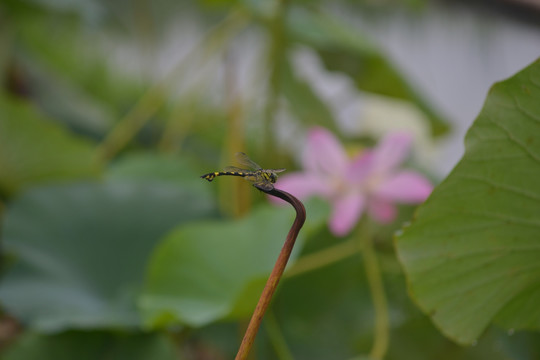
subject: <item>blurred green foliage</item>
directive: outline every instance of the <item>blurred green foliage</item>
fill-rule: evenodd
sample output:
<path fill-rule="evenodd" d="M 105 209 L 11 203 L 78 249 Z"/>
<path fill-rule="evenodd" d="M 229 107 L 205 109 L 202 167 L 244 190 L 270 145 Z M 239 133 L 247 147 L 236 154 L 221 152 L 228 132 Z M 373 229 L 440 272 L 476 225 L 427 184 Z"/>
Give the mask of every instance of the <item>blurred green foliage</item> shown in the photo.
<path fill-rule="evenodd" d="M 158 334 L 131 334 L 109 333 L 92 331 L 86 332 L 69 331 L 61 334 L 46 336 L 30 332 L 23 335 L 19 340 L 18 346 L 8 350 L 3 358 L 10 360 L 28 360 L 40 358 L 47 359 L 69 360 L 74 358 L 83 360 L 108 359 L 129 360 L 127 359 L 140 360 L 148 359 L 163 360 L 172 359 L 175 355 L 175 349 L 165 336 Z"/>
<path fill-rule="evenodd" d="M 1 238 L 4 263 L 0 286 L 1 326 L 15 319 L 19 324 L 0 339 L 2 358 L 13 360 L 36 359 L 233 359 L 245 323 L 292 220 L 292 210 L 268 204 L 266 198 L 238 179 L 223 178 L 210 185 L 197 176 L 228 164 L 234 152 L 245 150 L 264 166 L 293 168 L 295 154 L 285 154 L 274 132 L 280 112 L 287 109 L 291 120 L 302 132 L 314 124 L 339 129 L 330 105 L 296 70 L 291 57 L 298 47 L 309 48 L 327 68 L 349 78 L 357 90 L 407 100 L 426 114 L 433 136 L 442 134 L 449 128 L 445 120 L 415 89 L 368 37 L 327 10 L 324 2 L 208 1 L 197 3 L 164 1 L 145 2 L 5 0 L 0 3 L 0 193 Z M 289 353 L 296 359 L 352 359 L 368 353 L 373 339 L 373 307 L 359 252 L 353 245 L 334 258 L 325 255 L 355 239 L 335 239 L 323 226 L 328 209 L 321 201 L 307 202 L 308 218 L 290 268 L 274 301 L 271 317 L 259 334 L 255 355 L 259 359 L 285 359 Z M 538 357 L 538 337 L 530 332 L 510 335 L 493 328 L 473 347 L 460 347 L 441 335 L 408 298 L 404 277 L 393 251 L 391 234 L 411 217 L 412 208 L 403 208 L 396 223 L 373 231 L 389 302 L 391 341 L 386 359 L 530 359 Z M 249 89 L 241 90 L 239 62 L 246 33 L 258 36 L 251 50 L 257 63 Z M 178 55 L 162 43 L 171 33 L 183 38 Z M 296 272 L 294 267 L 309 256 L 316 261 Z M 175 27 L 191 23 L 195 31 Z"/>
<path fill-rule="evenodd" d="M 0 106 L 2 110 L 2 118 L 0 122 L 0 166 L 2 170 L 0 181 L 1 192 L 7 196 L 11 196 L 20 190 L 40 182 L 97 178 L 100 172 L 99 165 L 95 160 L 93 144 L 85 139 L 69 133 L 66 129 L 46 118 L 28 104 L 18 99 L 5 98 L 0 98 Z"/>

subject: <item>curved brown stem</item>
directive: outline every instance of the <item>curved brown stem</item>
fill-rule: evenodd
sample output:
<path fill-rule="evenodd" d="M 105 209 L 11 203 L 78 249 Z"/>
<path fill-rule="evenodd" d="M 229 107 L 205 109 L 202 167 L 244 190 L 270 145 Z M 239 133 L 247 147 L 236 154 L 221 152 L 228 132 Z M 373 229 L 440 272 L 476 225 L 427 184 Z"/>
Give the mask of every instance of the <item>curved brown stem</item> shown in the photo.
<path fill-rule="evenodd" d="M 302 202 L 287 192 L 275 188 L 269 191 L 263 191 L 268 194 L 279 198 L 291 204 L 296 212 L 296 217 L 287 236 L 286 240 L 281 250 L 277 260 L 264 288 L 248 326 L 237 354 L 235 360 L 242 360 L 246 359 L 250 351 L 266 310 L 276 289 L 280 279 L 283 273 L 299 232 L 305 221 L 306 217 L 305 209 Z"/>

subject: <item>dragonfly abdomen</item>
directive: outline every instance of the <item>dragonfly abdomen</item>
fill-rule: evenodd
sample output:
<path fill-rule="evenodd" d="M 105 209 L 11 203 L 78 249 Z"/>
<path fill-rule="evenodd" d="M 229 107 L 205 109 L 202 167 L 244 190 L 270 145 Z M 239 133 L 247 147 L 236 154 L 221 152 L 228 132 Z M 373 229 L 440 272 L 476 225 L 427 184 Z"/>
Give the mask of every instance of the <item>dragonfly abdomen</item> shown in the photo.
<path fill-rule="evenodd" d="M 237 176 L 244 177 L 248 175 L 250 175 L 250 173 L 239 172 L 229 171 L 224 171 L 220 172 L 214 172 L 206 174 L 201 176 L 201 178 L 208 180 L 210 183 L 215 177 L 220 176 Z"/>

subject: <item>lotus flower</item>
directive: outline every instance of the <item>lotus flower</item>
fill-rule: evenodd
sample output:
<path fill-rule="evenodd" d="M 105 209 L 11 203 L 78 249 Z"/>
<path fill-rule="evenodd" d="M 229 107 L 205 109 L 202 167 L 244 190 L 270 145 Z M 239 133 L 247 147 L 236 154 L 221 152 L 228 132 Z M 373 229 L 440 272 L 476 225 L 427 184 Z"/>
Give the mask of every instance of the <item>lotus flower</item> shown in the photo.
<path fill-rule="evenodd" d="M 345 236 L 352 230 L 365 211 L 378 223 L 388 223 L 394 220 L 397 214 L 396 203 L 414 204 L 423 202 L 432 191 L 432 185 L 424 176 L 417 172 L 409 170 L 401 170 L 400 166 L 408 155 L 412 139 L 406 132 L 391 133 L 384 137 L 375 148 L 366 150 L 352 158 L 348 157 L 343 147 L 335 136 L 326 129 L 318 127 L 310 130 L 302 161 L 303 171 L 281 176 L 275 186 L 303 199 L 313 196 L 318 196 L 328 201 L 332 208 L 329 223 L 330 231 L 337 236 Z"/>

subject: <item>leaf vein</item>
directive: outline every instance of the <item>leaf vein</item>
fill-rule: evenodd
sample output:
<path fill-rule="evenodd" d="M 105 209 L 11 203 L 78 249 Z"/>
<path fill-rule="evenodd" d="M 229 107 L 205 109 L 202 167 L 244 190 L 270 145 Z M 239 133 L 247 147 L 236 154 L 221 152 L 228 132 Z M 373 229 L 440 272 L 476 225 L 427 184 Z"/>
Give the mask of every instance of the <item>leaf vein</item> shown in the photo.
<path fill-rule="evenodd" d="M 535 154 L 524 144 L 520 141 L 506 128 L 499 123 L 491 119 L 488 119 L 488 121 L 505 132 L 507 135 L 509 140 L 510 140 L 518 146 L 534 160 L 540 164 L 540 157 L 539 157 Z"/>
<path fill-rule="evenodd" d="M 515 104 L 518 110 L 527 117 L 535 121 L 540 124 L 540 117 L 537 117 L 537 115 L 529 112 L 530 111 L 523 107 L 518 98 L 514 95 L 513 98 Z"/>
<path fill-rule="evenodd" d="M 521 154 L 515 154 L 517 155 L 497 156 L 499 155 L 481 157 L 473 158 L 468 158 L 469 161 L 476 162 L 493 161 L 497 161 L 512 160 L 521 158 L 524 156 Z"/>
<path fill-rule="evenodd" d="M 497 281 L 501 281 L 501 278 L 515 277 L 517 275 L 530 272 L 534 270 L 535 271 L 540 268 L 540 264 L 536 263 L 532 263 L 514 270 L 508 267 L 499 268 L 498 271 L 490 271 L 489 276 L 477 276 L 482 280 L 466 287 L 462 287 L 457 291 L 454 289 L 451 294 L 459 297 L 473 289 L 482 286 L 488 285 Z M 488 259 L 483 261 L 479 261 L 476 265 L 458 272 L 454 269 L 452 272 L 444 271 L 442 273 L 450 276 L 448 276 L 443 279 L 445 283 L 452 281 L 460 281 L 460 278 L 469 277 L 473 274 L 478 274 L 477 270 L 498 261 L 500 257 Z M 446 264 L 444 263 L 427 269 L 423 269 L 422 273 L 431 273 Z"/>
<path fill-rule="evenodd" d="M 509 222 L 516 224 L 526 225 L 536 227 L 540 227 L 540 220 L 527 220 L 522 218 L 509 216 L 508 214 L 504 214 L 481 211 L 465 210 L 461 211 L 455 213 L 464 214 L 469 214 L 483 217 L 493 219 L 501 220 Z"/>
<path fill-rule="evenodd" d="M 456 176 L 463 178 L 477 181 L 485 183 L 497 188 L 520 195 L 536 200 L 540 201 L 540 195 L 536 193 L 505 184 L 498 183 L 490 179 L 479 176 L 464 174 L 460 174 Z"/>
<path fill-rule="evenodd" d="M 422 269 L 422 273 L 429 273 L 440 268 L 444 268 L 449 263 L 454 263 L 458 261 L 464 261 L 472 258 L 489 256 L 489 258 L 477 260 L 473 266 L 465 270 L 469 273 L 478 268 L 482 268 L 494 261 L 496 261 L 502 257 L 513 256 L 519 253 L 525 252 L 530 253 L 531 251 L 540 252 L 540 246 L 536 245 L 532 245 L 530 246 L 515 246 L 507 248 L 503 248 L 499 247 L 491 249 L 490 250 L 486 248 L 483 249 L 455 255 L 452 255 L 450 251 L 431 253 L 425 256 L 419 256 L 414 258 L 414 262 L 436 258 L 442 258 L 441 262 L 438 263 L 426 268 Z M 460 274 L 460 272 L 453 271 L 452 274 Z"/>

